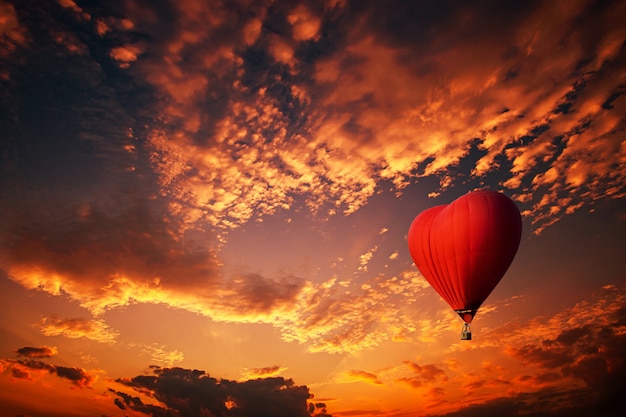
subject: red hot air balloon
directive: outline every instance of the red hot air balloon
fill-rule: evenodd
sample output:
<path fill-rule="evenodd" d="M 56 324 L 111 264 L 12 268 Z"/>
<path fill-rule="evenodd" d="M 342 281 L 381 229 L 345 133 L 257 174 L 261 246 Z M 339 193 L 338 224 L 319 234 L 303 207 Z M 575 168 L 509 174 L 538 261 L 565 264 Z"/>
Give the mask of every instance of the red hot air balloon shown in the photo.
<path fill-rule="evenodd" d="M 517 251 L 521 239 L 522 223 L 519 211 L 514 202 L 502 193 L 486 190 L 481 190 L 468 193 L 449 204 L 433 207 L 422 212 L 412 222 L 408 234 L 408 244 L 411 255 L 420 272 L 437 292 L 465 322 L 462 335 L 462 340 L 471 340 L 471 332 L 469 326 L 476 312 L 501 279 L 509 267 Z"/>

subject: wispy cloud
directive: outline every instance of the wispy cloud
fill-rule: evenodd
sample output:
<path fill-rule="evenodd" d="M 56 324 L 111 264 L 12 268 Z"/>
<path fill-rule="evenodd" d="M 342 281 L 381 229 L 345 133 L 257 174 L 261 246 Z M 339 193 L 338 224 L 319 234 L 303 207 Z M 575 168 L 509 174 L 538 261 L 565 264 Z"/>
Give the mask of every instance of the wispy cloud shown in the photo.
<path fill-rule="evenodd" d="M 432 364 L 420 365 L 412 361 L 404 361 L 403 363 L 412 371 L 413 375 L 406 377 L 402 377 L 397 380 L 406 383 L 415 388 L 421 387 L 423 385 L 428 384 L 432 384 L 438 381 L 447 382 L 448 378 L 443 370 Z"/>
<path fill-rule="evenodd" d="M 141 351 L 141 355 L 149 358 L 149 363 L 156 366 L 171 367 L 183 361 L 184 357 L 183 351 L 175 350 L 170 350 L 164 345 L 158 343 L 146 344 L 140 344 L 132 342 L 128 346 L 132 348 L 137 348 Z"/>
<path fill-rule="evenodd" d="M 103 343 L 114 344 L 119 333 L 112 329 L 101 319 L 84 319 L 80 318 L 68 319 L 61 319 L 54 317 L 44 317 L 38 325 L 42 333 L 47 336 L 62 336 L 70 338 L 85 338 Z"/>
<path fill-rule="evenodd" d="M 374 246 L 365 253 L 361 255 L 360 254 L 359 261 L 360 259 L 359 265 L 357 269 L 360 272 L 367 272 L 367 268 L 369 263 L 372 259 L 375 253 L 378 249 L 378 246 Z"/>
<path fill-rule="evenodd" d="M 379 276 L 359 289 L 341 287 L 332 279 L 320 285 L 307 285 L 298 296 L 297 308 L 287 315 L 279 317 L 274 324 L 281 330 L 283 339 L 308 344 L 310 350 L 340 353 L 362 350 L 392 339 L 401 340 L 417 330 L 418 322 L 414 312 L 411 308 L 411 304 L 421 297 L 428 284 L 416 272 L 408 271 L 400 275 L 389 278 Z M 398 309 L 398 305 L 406 305 L 407 309 Z"/>
<path fill-rule="evenodd" d="M 373 384 L 377 385 L 381 385 L 382 383 L 376 374 L 370 372 L 359 370 L 351 370 L 347 372 L 347 376 L 351 379 L 364 381 Z"/>
<path fill-rule="evenodd" d="M 275 365 L 271 366 L 257 368 L 245 369 L 242 372 L 242 379 L 247 380 L 251 379 L 272 377 L 278 375 L 283 372 L 287 370 L 287 368 L 279 365 Z"/>

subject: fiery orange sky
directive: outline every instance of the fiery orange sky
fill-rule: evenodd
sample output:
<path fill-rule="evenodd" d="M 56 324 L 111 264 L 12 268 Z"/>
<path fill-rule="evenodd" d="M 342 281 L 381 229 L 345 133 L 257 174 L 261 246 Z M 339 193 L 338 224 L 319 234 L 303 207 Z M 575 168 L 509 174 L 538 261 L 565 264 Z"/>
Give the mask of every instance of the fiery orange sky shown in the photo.
<path fill-rule="evenodd" d="M 622 415 L 621 388 L 626 380 L 626 3 L 616 0 L 494 1 L 204 0 L 158 1 L 0 0 L 0 416 L 57 416 L 390 417 L 413 416 L 469 417 L 491 415 L 569 416 Z M 459 341 L 461 321 L 418 272 L 407 250 L 407 231 L 416 214 L 481 187 L 501 191 L 515 201 L 524 219 L 518 257 L 475 317 L 473 341 Z"/>

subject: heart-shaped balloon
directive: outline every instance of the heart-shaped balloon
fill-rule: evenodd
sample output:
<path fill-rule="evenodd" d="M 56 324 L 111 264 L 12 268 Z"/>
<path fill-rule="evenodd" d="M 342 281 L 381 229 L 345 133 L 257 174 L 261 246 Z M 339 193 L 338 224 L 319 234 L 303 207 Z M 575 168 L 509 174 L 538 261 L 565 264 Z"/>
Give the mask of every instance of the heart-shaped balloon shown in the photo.
<path fill-rule="evenodd" d="M 460 316 L 467 324 L 471 322 L 476 312 L 504 275 L 515 257 L 521 239 L 522 223 L 519 211 L 514 202 L 502 193 L 486 190 L 481 190 L 468 193 L 449 204 L 433 207 L 422 212 L 415 218 L 408 231 L 408 244 L 411 255 L 420 272 L 437 292 Z"/>

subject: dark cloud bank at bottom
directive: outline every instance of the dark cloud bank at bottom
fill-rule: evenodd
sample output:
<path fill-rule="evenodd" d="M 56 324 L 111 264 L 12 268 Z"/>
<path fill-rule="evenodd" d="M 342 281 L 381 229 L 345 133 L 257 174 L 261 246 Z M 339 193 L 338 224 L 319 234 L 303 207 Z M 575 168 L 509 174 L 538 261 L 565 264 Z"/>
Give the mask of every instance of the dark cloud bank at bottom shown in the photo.
<path fill-rule="evenodd" d="M 520 393 L 507 397 L 501 397 L 479 404 L 474 404 L 462 409 L 436 417 L 518 416 L 533 417 L 585 417 L 589 416 L 618 417 L 626 415 L 626 400 L 623 392 L 626 385 L 626 306 L 621 296 L 617 300 L 621 305 L 605 316 L 606 322 L 602 325 L 596 326 L 585 324 L 561 331 L 555 338 L 538 339 L 535 343 L 524 345 L 514 349 L 512 353 L 528 366 L 542 368 L 550 378 L 570 377 L 584 382 L 584 387 L 545 388 L 537 391 Z"/>
<path fill-rule="evenodd" d="M 153 375 L 143 375 L 128 379 L 122 379 L 118 381 L 141 392 L 148 392 L 164 406 L 143 403 L 139 397 L 118 391 L 112 391 L 119 397 L 114 400 L 119 409 L 131 409 L 155 417 L 221 416 L 226 417 L 308 417 L 312 415 L 323 417 L 332 417 L 326 413 L 324 403 L 315 403 L 308 401 L 313 397 L 306 386 L 298 386 L 290 379 L 275 377 L 251 380 L 240 382 L 209 377 L 204 371 L 179 368 L 167 368 L 153 367 Z"/>
<path fill-rule="evenodd" d="M 535 417 L 581 417 L 593 416 L 614 417 L 626 415 L 626 402 L 623 398 L 623 388 L 626 384 L 626 306 L 621 306 L 608 315 L 605 324 L 596 327 L 586 324 L 563 331 L 554 338 L 539 339 L 534 343 L 518 347 L 512 353 L 529 366 L 538 367 L 555 377 L 568 377 L 582 381 L 585 386 L 554 387 L 497 398 L 479 404 L 475 404 L 438 417 L 518 416 Z M 122 410 L 130 409 L 154 417 L 184 417 L 199 416 L 242 417 L 330 417 L 324 403 L 315 403 L 308 387 L 296 385 L 293 380 L 280 377 L 262 378 L 240 382 L 213 378 L 203 371 L 178 368 L 152 367 L 153 375 L 143 375 L 117 381 L 137 391 L 151 396 L 161 404 L 146 404 L 141 398 L 121 391 L 113 391 L 117 396 L 115 403 Z M 360 415 L 353 412 L 338 415 Z M 415 416 L 428 414 L 417 411 Z M 381 411 L 381 415 L 395 416 Z"/>

